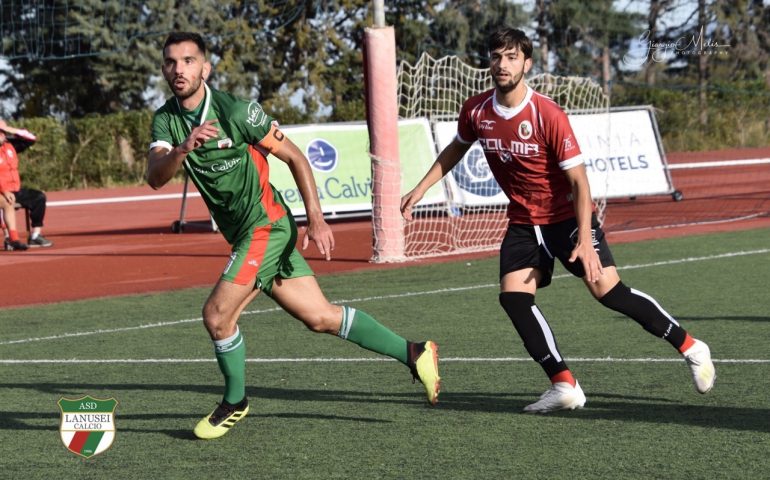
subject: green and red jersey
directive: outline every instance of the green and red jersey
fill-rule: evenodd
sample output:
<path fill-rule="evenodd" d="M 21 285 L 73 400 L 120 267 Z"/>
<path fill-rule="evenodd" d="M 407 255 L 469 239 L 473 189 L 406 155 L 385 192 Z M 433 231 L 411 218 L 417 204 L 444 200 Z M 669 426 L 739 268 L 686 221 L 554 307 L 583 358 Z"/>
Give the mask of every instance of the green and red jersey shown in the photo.
<path fill-rule="evenodd" d="M 269 182 L 269 169 L 266 157 L 268 137 L 275 120 L 265 113 L 257 102 L 238 98 L 230 94 L 213 89 L 204 84 L 205 98 L 193 112 L 183 109 L 174 96 L 155 112 L 152 123 L 152 142 L 149 148 L 164 147 L 170 149 L 183 143 L 193 128 L 208 120 L 217 120 L 218 136 L 188 154 L 184 162 L 184 168 L 199 191 L 211 214 L 228 243 L 233 244 L 251 234 L 255 227 L 267 225 L 286 215 L 289 209 Z"/>

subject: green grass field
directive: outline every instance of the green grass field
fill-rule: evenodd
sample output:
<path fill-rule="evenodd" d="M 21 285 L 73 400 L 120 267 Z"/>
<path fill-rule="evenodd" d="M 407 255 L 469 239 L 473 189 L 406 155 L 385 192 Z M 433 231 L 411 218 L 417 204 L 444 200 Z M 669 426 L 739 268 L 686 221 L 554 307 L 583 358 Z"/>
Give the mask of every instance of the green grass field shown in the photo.
<path fill-rule="evenodd" d="M 441 346 L 443 389 L 437 408 L 426 405 L 420 384 L 412 384 L 407 368 L 333 337 L 312 334 L 260 296 L 239 322 L 247 343 L 250 415 L 223 438 L 209 442 L 194 440 L 191 427 L 221 399 L 221 380 L 210 343 L 198 317 L 208 291 L 200 289 L 0 310 L 0 478 L 213 479 L 391 479 L 410 478 L 633 479 L 766 478 L 770 467 L 770 407 L 768 394 L 770 323 L 770 230 L 758 230 L 614 246 L 624 282 L 653 296 L 695 336 L 710 343 L 719 374 L 714 390 L 705 396 L 695 393 L 685 364 L 668 344 L 594 301 L 579 280 L 566 276 L 560 266 L 553 284 L 539 293 L 538 303 L 556 333 L 560 348 L 587 394 L 585 410 L 532 417 L 519 412 L 547 388 L 547 378 L 527 354 L 497 301 L 497 258 L 320 277 L 329 299 L 361 308 L 409 339 L 434 338 Z M 118 400 L 115 441 L 109 450 L 87 460 L 68 452 L 59 437 L 59 398 L 87 395 Z"/>

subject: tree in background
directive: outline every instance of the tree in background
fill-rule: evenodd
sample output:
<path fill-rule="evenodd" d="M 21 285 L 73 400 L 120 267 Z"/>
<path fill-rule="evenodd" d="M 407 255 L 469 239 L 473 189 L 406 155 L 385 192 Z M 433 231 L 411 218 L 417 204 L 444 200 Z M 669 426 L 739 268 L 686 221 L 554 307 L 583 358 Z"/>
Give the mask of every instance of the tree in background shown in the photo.
<path fill-rule="evenodd" d="M 630 41 L 638 37 L 643 25 L 644 15 L 638 12 L 618 10 L 614 0 L 598 0 L 590 2 L 582 2 L 578 0 L 562 0 L 550 2 L 541 1 L 536 5 L 543 10 L 537 13 L 539 36 L 547 41 L 549 51 L 554 67 L 552 73 L 559 75 L 575 75 L 592 77 L 601 82 L 607 92 L 612 78 L 621 74 L 622 70 L 619 65 Z"/>
<path fill-rule="evenodd" d="M 148 92 L 159 91 L 169 95 L 159 73 L 162 42 L 169 31 L 190 30 L 200 32 L 208 39 L 215 71 L 211 83 L 240 95 L 254 97 L 295 122 L 317 119 L 322 104 L 330 105 L 336 95 L 327 86 L 331 76 L 360 64 L 360 45 L 368 4 L 365 0 L 338 0 L 327 2 L 304 0 L 263 0 L 251 1 L 229 0 L 148 0 L 144 1 L 92 0 L 48 0 L 31 4 L 13 2 L 2 10 L 2 25 L 17 29 L 1 28 L 3 53 L 9 60 L 1 72 L 8 80 L 0 89 L 0 97 L 18 100 L 15 115 L 27 117 L 53 115 L 66 118 L 148 108 Z M 337 87 L 344 90 L 343 82 L 336 82 Z"/>
<path fill-rule="evenodd" d="M 448 55 L 456 55 L 466 62 L 481 68 L 487 68 L 488 53 L 486 49 L 487 36 L 495 29 L 502 26 L 525 27 L 530 21 L 522 5 L 505 0 L 470 0 L 461 2 L 448 2 L 426 1 L 418 9 L 403 7 L 416 2 L 396 1 L 385 18 L 395 26 L 399 60 L 414 63 L 425 51 L 436 59 Z"/>
<path fill-rule="evenodd" d="M 31 2 L 2 0 L 0 11 L 0 113 L 5 116 L 75 118 L 156 107 L 169 93 L 159 74 L 162 42 L 170 30 L 196 30 L 208 38 L 213 66 L 212 85 L 259 101 L 284 124 L 365 119 L 362 50 L 364 29 L 371 24 L 372 0 L 40 0 Z M 667 135 L 693 131 L 689 118 L 696 118 L 699 131 L 725 120 L 745 97 L 762 106 L 770 94 L 770 6 L 763 0 L 598 0 L 587 2 L 577 0 L 390 0 L 385 3 L 386 23 L 395 27 L 398 60 L 414 63 L 424 51 L 436 58 L 452 54 L 477 67 L 487 66 L 486 35 L 501 24 L 523 28 L 534 40 L 536 70 L 558 74 L 588 76 L 612 88 L 613 104 L 655 104 L 668 124 L 661 127 Z M 670 42 L 699 35 L 702 26 L 704 36 L 729 45 L 728 55 L 670 55 L 632 67 L 621 64 L 631 45 L 647 33 L 649 41 Z M 748 128 L 751 133 L 749 143 L 756 144 L 762 133 Z M 732 121 L 756 116 L 748 102 L 745 115 Z"/>
<path fill-rule="evenodd" d="M 27 117 L 52 115 L 80 117 L 90 113 L 107 113 L 136 107 L 143 104 L 142 95 L 147 85 L 147 75 L 154 66 L 148 54 L 155 47 L 151 40 L 133 34 L 144 32 L 145 26 L 138 23 L 142 18 L 140 7 L 129 2 L 89 0 L 81 0 L 76 7 L 63 0 L 48 0 L 40 2 L 11 2 L 2 9 L 2 25 L 20 25 L 15 37 L 6 37 L 3 28 L 3 54 L 14 54 L 0 73 L 7 77 L 0 94 L 4 98 L 12 98 L 18 101 L 16 114 Z"/>
<path fill-rule="evenodd" d="M 656 39 L 660 38 L 660 30 L 658 26 L 659 21 L 665 14 L 672 5 L 672 0 L 649 0 L 649 7 L 647 17 L 647 28 L 646 35 L 641 38 Z M 645 82 L 649 85 L 655 85 L 656 81 L 656 76 L 659 69 L 659 62 L 647 61 L 643 67 Z"/>

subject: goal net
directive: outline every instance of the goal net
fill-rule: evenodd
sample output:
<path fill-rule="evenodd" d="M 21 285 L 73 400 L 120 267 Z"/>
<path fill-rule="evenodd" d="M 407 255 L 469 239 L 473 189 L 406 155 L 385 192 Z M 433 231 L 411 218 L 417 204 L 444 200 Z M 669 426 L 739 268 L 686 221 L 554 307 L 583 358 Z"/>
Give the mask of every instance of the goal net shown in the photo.
<path fill-rule="evenodd" d="M 444 201 L 418 204 L 413 210 L 414 220 L 404 224 L 404 258 L 411 259 L 442 255 L 497 250 L 507 225 L 506 212 L 508 201 L 497 185 L 480 146 L 476 142 L 454 169 L 442 179 Z M 430 122 L 437 147 L 441 150 L 452 141 L 456 133 L 456 121 L 463 101 L 494 86 L 487 70 L 475 68 L 452 56 L 435 59 L 424 53 L 414 65 L 404 62 L 398 66 L 399 118 L 427 118 Z M 591 79 L 579 77 L 564 77 L 541 73 L 526 80 L 533 89 L 552 98 L 570 115 L 609 113 L 609 99 L 600 86 Z M 593 191 L 599 217 L 603 217 L 605 201 L 601 191 Z M 604 129 L 609 139 L 609 116 L 605 122 L 599 122 L 597 129 Z M 404 179 L 403 188 L 410 189 L 419 179 Z M 402 165 L 409 161 L 407 152 L 401 152 Z"/>

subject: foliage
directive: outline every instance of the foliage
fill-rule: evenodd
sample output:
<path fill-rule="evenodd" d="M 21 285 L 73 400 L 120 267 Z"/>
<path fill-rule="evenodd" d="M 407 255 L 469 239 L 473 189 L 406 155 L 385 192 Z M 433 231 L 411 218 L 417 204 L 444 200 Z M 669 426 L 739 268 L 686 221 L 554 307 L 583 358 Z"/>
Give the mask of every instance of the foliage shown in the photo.
<path fill-rule="evenodd" d="M 144 110 L 133 112 L 122 112 L 106 115 L 93 115 L 79 119 L 74 119 L 64 124 L 50 117 L 23 120 L 17 124 L 37 134 L 38 141 L 21 155 L 20 172 L 25 186 L 49 190 L 104 187 L 120 184 L 136 184 L 142 182 L 145 169 L 145 156 L 152 113 Z"/>
<path fill-rule="evenodd" d="M 19 101 L 17 116 L 29 117 L 51 115 L 62 117 L 79 117 L 93 113 L 107 113 L 141 107 L 149 75 L 157 70 L 157 65 L 148 54 L 156 48 L 157 38 L 142 34 L 137 37 L 136 32 L 145 32 L 154 19 L 145 18 L 141 24 L 142 4 L 137 2 L 82 0 L 72 6 L 65 0 L 47 0 L 43 5 L 55 13 L 49 25 L 41 18 L 42 24 L 28 26 L 32 30 L 40 29 L 45 37 L 54 39 L 42 57 L 34 54 L 35 45 L 28 45 L 28 55 L 9 59 L 7 68 L 0 72 L 9 80 L 2 90 L 2 95 Z M 17 22 L 19 18 L 44 16 L 44 8 L 35 9 L 21 2 L 13 2 L 5 13 Z M 79 55 L 80 51 L 97 51 L 98 55 L 85 56 Z"/>
<path fill-rule="evenodd" d="M 709 123 L 704 128 L 698 121 L 699 105 L 696 85 L 663 86 L 651 86 L 641 83 L 626 82 L 615 86 L 612 93 L 612 106 L 634 105 L 654 105 L 664 147 L 668 151 L 688 151 L 711 150 L 740 147 L 767 147 L 767 139 L 770 134 L 770 126 L 767 121 L 767 112 L 770 108 L 770 91 L 763 81 L 713 83 L 708 92 Z"/>
<path fill-rule="evenodd" d="M 11 99 L 18 105 L 11 113 L 17 118 L 52 115 L 64 118 L 147 108 L 150 94 L 166 88 L 159 76 L 160 48 L 166 33 L 175 30 L 195 30 L 207 37 L 215 70 L 211 84 L 273 107 L 284 123 L 363 119 L 362 49 L 364 28 L 372 22 L 370 0 L 223 0 L 218 2 L 165 0 L 47 0 L 43 2 L 12 2 L 3 4 L 0 32 L 3 52 L 9 60 L 0 73 L 7 78 L 0 87 L 0 98 Z M 451 53 L 478 67 L 486 64 L 485 35 L 502 24 L 537 32 L 534 42 L 546 41 L 553 74 L 601 77 L 602 57 L 608 53 L 616 83 L 630 74 L 620 65 L 631 40 L 639 39 L 651 23 L 656 26 L 653 40 L 664 42 L 697 36 L 702 26 L 705 37 L 730 45 L 730 55 L 708 60 L 710 79 L 770 80 L 770 7 L 760 0 L 675 2 L 669 0 L 631 1 L 624 5 L 614 1 L 542 0 L 533 3 L 504 0 L 469 0 L 461 2 L 434 0 L 396 0 L 386 3 L 386 23 L 395 27 L 399 60 L 413 62 L 425 51 L 437 58 Z M 661 67 L 670 75 L 698 76 L 698 55 L 668 58 Z M 697 5 L 703 4 L 708 25 L 697 26 Z M 536 63 L 541 52 L 536 48 Z"/>
<path fill-rule="evenodd" d="M 437 13 L 435 21 L 430 24 L 430 32 L 431 46 L 425 50 L 435 57 L 451 54 L 459 56 L 469 63 L 479 67 L 486 67 L 488 58 L 487 43 L 488 34 L 501 27 L 506 26 L 522 28 L 527 24 L 527 14 L 522 6 L 505 0 L 485 0 L 487 1 L 452 2 L 445 8 Z M 421 51 L 415 53 L 419 57 Z"/>
<path fill-rule="evenodd" d="M 585 2 L 578 0 L 551 1 L 545 3 L 546 35 L 549 45 L 553 46 L 551 52 L 554 68 L 549 72 L 558 75 L 574 75 L 601 78 L 602 60 L 602 50 L 607 46 L 611 53 L 611 62 L 616 72 L 621 70 L 618 65 L 622 57 L 623 52 L 630 39 L 636 36 L 641 29 L 642 15 L 617 9 L 612 0 Z"/>

